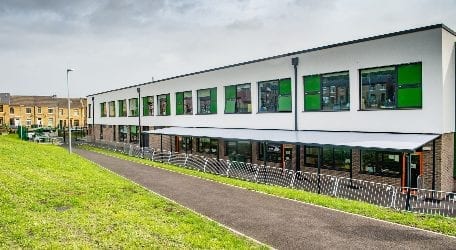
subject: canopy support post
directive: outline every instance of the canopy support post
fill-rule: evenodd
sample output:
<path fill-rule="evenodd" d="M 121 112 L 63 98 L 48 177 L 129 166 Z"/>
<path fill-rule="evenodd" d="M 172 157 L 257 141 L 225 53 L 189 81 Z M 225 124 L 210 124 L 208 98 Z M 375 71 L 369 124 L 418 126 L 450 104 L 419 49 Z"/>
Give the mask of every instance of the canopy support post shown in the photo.
<path fill-rule="evenodd" d="M 318 156 L 317 165 L 318 169 L 317 167 L 318 181 L 318 194 L 322 193 L 321 192 L 321 175 L 320 177 L 321 171 L 320 172 L 321 168 L 321 159 L 322 151 L 322 147 L 319 147 L 318 150 Z"/>
<path fill-rule="evenodd" d="M 264 142 L 263 143 L 263 154 L 264 166 L 268 165 L 267 164 L 267 145 L 268 145 L 266 141 Z"/>
<path fill-rule="evenodd" d="M 406 205 L 406 210 L 409 211 L 411 210 L 410 202 L 411 190 L 411 157 L 410 153 L 406 153 L 405 157 L 406 159 L 407 183 L 407 188 Z"/>

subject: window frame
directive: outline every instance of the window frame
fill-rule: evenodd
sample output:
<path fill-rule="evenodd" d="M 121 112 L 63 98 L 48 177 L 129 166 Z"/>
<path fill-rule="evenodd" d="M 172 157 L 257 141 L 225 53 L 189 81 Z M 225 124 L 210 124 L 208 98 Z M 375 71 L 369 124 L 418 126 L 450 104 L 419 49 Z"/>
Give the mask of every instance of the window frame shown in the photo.
<path fill-rule="evenodd" d="M 25 114 L 31 114 L 32 112 L 32 108 L 30 107 L 26 107 L 25 110 Z"/>
<path fill-rule="evenodd" d="M 154 116 L 155 108 L 155 96 L 151 95 L 153 96 L 147 96 L 143 97 L 143 103 L 142 116 Z M 149 101 L 152 100 L 152 109 L 151 111 L 150 106 Z M 147 107 L 146 105 L 147 103 Z M 147 109 L 147 113 L 146 111 Z"/>
<path fill-rule="evenodd" d="M 236 144 L 236 157 L 243 156 L 245 160 L 243 162 L 247 163 L 252 161 L 252 141 L 250 140 L 224 140 L 224 156 L 226 156 L 230 159 L 230 155 L 228 153 L 228 146 L 227 146 L 229 142 L 235 142 Z M 249 143 L 249 154 L 246 158 L 246 156 L 239 153 L 239 147 L 240 141 Z"/>
<path fill-rule="evenodd" d="M 252 84 L 248 82 L 245 83 L 237 84 L 236 84 L 224 86 L 224 93 L 225 103 L 224 110 L 224 114 L 251 114 L 252 112 Z M 248 85 L 250 94 L 249 95 L 250 107 L 250 111 L 243 112 L 239 112 L 238 101 L 239 97 L 238 86 Z M 234 87 L 235 91 L 234 102 L 234 112 L 227 112 L 227 100 L 228 102 L 227 95 L 227 88 L 231 88 L 229 87 Z"/>
<path fill-rule="evenodd" d="M 135 98 L 129 98 L 128 101 L 128 107 L 127 116 L 130 117 L 138 117 L 140 109 L 139 111 L 139 98 L 137 97 L 133 97 Z M 136 106 L 135 104 L 136 108 L 134 109 L 131 108 L 131 106 L 132 100 L 136 100 Z M 131 113 L 133 110 L 133 114 Z"/>
<path fill-rule="evenodd" d="M 380 66 L 370 67 L 358 69 L 358 78 L 359 90 L 358 111 L 377 111 L 400 110 L 418 110 L 423 109 L 423 72 L 423 61 L 415 61 L 411 62 L 396 64 L 384 65 Z M 362 70 L 368 70 L 384 68 L 388 68 L 389 67 L 394 67 L 395 73 L 395 94 L 394 92 L 395 98 L 395 108 L 389 108 L 367 109 L 369 108 L 362 109 Z M 421 64 L 421 84 L 420 82 L 421 90 L 421 107 L 408 107 L 398 108 L 398 92 L 399 88 L 398 77 L 398 68 L 401 66 L 412 65 L 415 64 Z"/>
<path fill-rule="evenodd" d="M 218 110 L 218 102 L 217 98 L 218 92 L 217 87 L 213 87 L 211 88 L 198 89 L 197 92 L 197 115 L 212 115 L 217 114 Z M 209 91 L 209 99 L 210 97 L 209 104 L 209 109 L 208 107 L 209 112 L 202 113 L 201 111 L 200 104 L 200 91 L 204 91 L 207 90 Z M 214 111 L 214 107 L 213 105 L 215 102 L 215 112 L 212 112 L 213 109 Z M 213 100 L 213 98 L 215 95 L 215 100 Z M 215 92 L 215 94 L 213 97 L 213 93 Z"/>
<path fill-rule="evenodd" d="M 118 117 L 127 117 L 128 112 L 127 105 L 127 100 L 125 99 L 120 99 L 122 100 L 117 100 L 118 108 Z M 122 105 L 119 104 L 122 103 Z"/>
<path fill-rule="evenodd" d="M 321 162 L 320 169 L 326 169 L 330 170 L 346 172 L 350 172 L 353 167 L 353 151 L 351 148 L 342 146 L 335 146 L 330 145 L 326 146 L 304 146 L 304 165 L 307 167 L 318 168 L 318 158 L 318 154 L 311 154 L 307 153 L 307 148 L 313 148 L 319 150 L 321 150 Z M 335 154 L 336 149 L 349 150 L 350 158 L 349 168 L 348 169 L 337 167 L 335 163 L 336 163 L 336 159 Z M 325 161 L 324 152 L 324 147 L 332 149 L 331 150 L 331 166 L 328 166 L 324 165 L 324 159 Z M 317 163 L 315 164 L 312 163 L 308 163 L 307 159 L 308 157 L 315 158 L 317 159 Z"/>
<path fill-rule="evenodd" d="M 291 77 L 287 77 L 285 78 L 280 78 L 267 80 L 259 81 L 257 83 L 257 88 L 258 92 L 257 97 L 258 97 L 257 104 L 258 109 L 257 114 L 279 113 L 292 113 L 293 111 L 293 98 L 292 83 L 292 79 Z M 277 83 L 277 96 L 276 107 L 276 111 L 261 111 L 261 103 L 260 105 L 261 97 L 261 91 L 260 84 L 269 82 L 273 82 L 276 81 Z M 279 97 L 281 96 L 280 91 L 280 82 L 283 81 L 288 80 L 289 78 L 290 84 L 290 95 L 289 93 L 290 99 L 290 110 L 283 111 L 279 111 Z"/>
<path fill-rule="evenodd" d="M 191 90 L 189 91 L 184 91 L 176 92 L 175 94 L 176 100 L 175 98 L 176 106 L 176 115 L 193 115 L 193 95 Z M 187 112 L 185 108 L 186 100 L 187 97 L 188 99 L 188 95 L 186 98 L 186 94 L 189 94 L 190 92 L 190 104 L 191 102 L 190 112 Z M 180 104 L 178 103 L 180 98 L 179 95 L 182 95 L 182 103 Z M 182 110 L 179 109 L 182 108 Z"/>
<path fill-rule="evenodd" d="M 305 75 L 302 76 L 303 86 L 303 107 L 302 105 L 303 111 L 301 112 L 343 112 L 350 111 L 350 71 L 348 70 L 342 70 L 344 71 L 339 71 L 315 74 Z M 346 87 L 346 92 L 349 105 L 348 109 L 344 109 L 340 108 L 339 110 L 323 110 L 323 83 L 322 78 L 328 75 L 343 74 L 343 73 L 347 73 L 348 79 L 348 84 Z M 319 93 L 320 97 L 319 102 L 320 100 L 320 106 L 318 110 L 316 109 L 306 109 L 308 108 L 306 104 L 306 96 L 309 94 L 306 94 L 306 82 L 305 78 L 308 77 L 316 77 L 318 76 L 320 80 L 320 84 Z"/>
<path fill-rule="evenodd" d="M 201 138 L 197 138 L 196 145 L 196 150 L 198 153 L 202 153 L 207 154 L 214 155 L 218 157 L 219 150 L 219 146 L 218 139 L 214 138 L 206 137 L 199 137 Z M 209 145 L 208 151 L 207 152 L 205 151 L 206 147 L 201 147 L 203 146 L 199 144 L 202 144 L 201 139 L 208 140 L 210 141 L 208 142 L 203 143 L 206 145 Z M 216 148 L 215 152 L 212 152 L 212 143 L 215 142 Z"/>
<path fill-rule="evenodd" d="M 50 114 L 54 114 L 54 108 L 48 108 L 48 112 L 46 113 Z"/>
<path fill-rule="evenodd" d="M 163 94 L 157 95 L 157 99 L 158 111 L 157 116 L 170 116 L 171 114 L 171 106 L 170 93 L 166 93 L 168 94 Z M 161 114 L 161 109 L 160 104 L 161 106 L 160 101 L 161 97 L 165 97 L 166 101 L 165 114 Z"/>
<path fill-rule="evenodd" d="M 103 117 L 107 117 L 106 102 L 102 102 L 101 104 L 100 102 L 100 116 Z"/>
<path fill-rule="evenodd" d="M 108 103 L 108 109 L 109 117 L 116 117 L 116 108 L 115 101 L 111 101 L 109 102 Z M 112 113 L 111 111 L 111 105 L 113 108 L 112 112 L 113 111 Z"/>
<path fill-rule="evenodd" d="M 359 173 L 362 174 L 377 176 L 393 178 L 401 178 L 401 177 L 403 173 L 403 154 L 402 152 L 394 151 L 389 151 L 381 150 L 383 151 L 375 150 L 360 150 L 360 164 Z M 398 155 L 399 161 L 399 170 L 398 174 L 378 174 L 383 170 L 377 171 L 377 168 L 384 169 L 384 155 Z M 364 165 L 363 152 L 365 152 L 367 151 L 375 153 L 375 164 L 374 168 L 372 172 L 366 171 L 364 169 Z M 381 163 L 378 161 L 379 157 L 380 155 L 382 159 Z"/>

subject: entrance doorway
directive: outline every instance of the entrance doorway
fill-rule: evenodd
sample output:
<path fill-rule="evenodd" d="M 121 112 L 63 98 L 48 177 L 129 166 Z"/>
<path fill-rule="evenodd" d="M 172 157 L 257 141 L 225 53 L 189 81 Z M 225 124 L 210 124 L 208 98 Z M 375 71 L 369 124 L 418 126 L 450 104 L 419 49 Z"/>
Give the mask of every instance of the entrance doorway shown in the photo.
<path fill-rule="evenodd" d="M 422 188 L 419 178 L 423 173 L 423 153 L 421 152 L 418 152 L 410 154 L 411 159 L 410 163 L 411 183 L 411 188 Z M 402 178 L 401 182 L 403 187 L 407 187 L 407 178 L 408 180 L 407 171 L 407 160 L 404 153 L 403 159 Z"/>

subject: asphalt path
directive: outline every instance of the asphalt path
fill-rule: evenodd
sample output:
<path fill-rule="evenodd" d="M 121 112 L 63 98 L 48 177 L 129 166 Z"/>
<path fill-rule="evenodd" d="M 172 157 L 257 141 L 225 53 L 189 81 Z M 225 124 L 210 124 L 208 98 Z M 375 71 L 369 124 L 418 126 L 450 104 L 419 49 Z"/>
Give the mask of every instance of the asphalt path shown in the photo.
<path fill-rule="evenodd" d="M 198 178 L 140 164 L 76 148 L 74 152 L 104 167 L 176 202 L 208 217 L 224 225 L 278 249 L 423 249 L 456 249 L 456 238 L 350 214 L 247 190 Z"/>

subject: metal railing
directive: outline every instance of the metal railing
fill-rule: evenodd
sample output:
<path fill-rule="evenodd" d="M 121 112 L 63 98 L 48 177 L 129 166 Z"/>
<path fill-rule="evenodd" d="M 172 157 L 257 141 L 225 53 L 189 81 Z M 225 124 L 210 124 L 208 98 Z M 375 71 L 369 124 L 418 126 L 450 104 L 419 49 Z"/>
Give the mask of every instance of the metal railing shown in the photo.
<path fill-rule="evenodd" d="M 445 216 L 456 216 L 456 193 L 416 188 L 399 187 L 391 185 L 362 180 L 316 173 L 297 171 L 287 169 L 241 162 L 206 157 L 198 155 L 158 150 L 151 148 L 141 148 L 136 145 L 117 142 L 98 141 L 86 143 L 90 145 L 153 161 L 169 163 L 174 165 L 209 173 L 265 184 L 292 188 L 335 197 L 361 201 L 398 210 L 407 210 L 418 213 L 429 214 L 437 214 Z"/>

